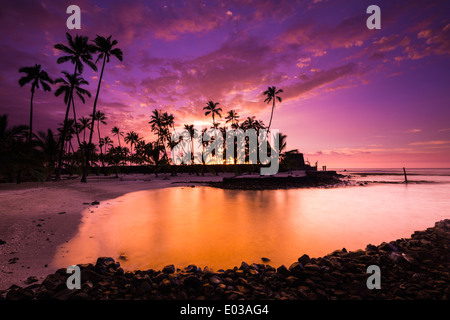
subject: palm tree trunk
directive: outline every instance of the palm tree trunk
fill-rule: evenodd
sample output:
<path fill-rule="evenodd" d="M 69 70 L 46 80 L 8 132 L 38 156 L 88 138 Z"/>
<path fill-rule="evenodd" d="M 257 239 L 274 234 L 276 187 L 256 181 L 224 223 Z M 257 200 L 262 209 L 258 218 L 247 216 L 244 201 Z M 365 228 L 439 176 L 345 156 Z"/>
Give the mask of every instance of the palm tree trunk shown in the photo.
<path fill-rule="evenodd" d="M 97 102 L 101 85 L 102 78 L 106 61 L 106 55 L 105 53 L 104 57 L 101 73 L 99 80 L 98 87 L 96 95 L 94 102 L 92 117 L 91 129 L 90 131 L 89 146 L 91 145 L 92 141 L 93 134 L 94 128 L 94 117 L 95 115 Z M 87 183 L 87 179 L 89 164 L 90 152 L 87 152 L 85 165 L 83 169 L 83 175 L 81 179 L 81 182 Z"/>
<path fill-rule="evenodd" d="M 57 181 L 61 179 L 62 161 L 62 159 L 64 151 L 64 143 L 67 130 L 67 122 L 70 108 L 70 104 L 73 96 L 73 87 L 72 85 L 70 92 L 66 110 L 64 123 L 63 126 L 63 132 L 60 140 L 61 142 L 59 157 L 58 163 L 58 167 L 55 178 Z M 75 78 L 78 67 L 78 61 L 75 65 L 74 73 L 73 77 Z"/>
<path fill-rule="evenodd" d="M 97 122 L 98 135 L 99 139 L 99 145 L 101 157 L 102 166 L 104 169 L 104 164 L 103 153 L 102 149 L 103 151 L 102 145 L 100 143 L 101 138 L 100 133 L 100 118 Z M 106 149 L 105 150 L 106 152 Z"/>
<path fill-rule="evenodd" d="M 268 130 L 267 132 L 269 133 L 272 120 L 274 108 L 275 106 L 275 98 L 274 96 L 272 108 L 270 121 L 268 126 Z"/>
<path fill-rule="evenodd" d="M 32 128 L 33 110 L 33 101 L 35 89 L 33 83 L 31 90 L 31 95 L 30 112 L 30 120 L 29 133 L 28 142 L 30 143 L 32 139 Z"/>
<path fill-rule="evenodd" d="M 84 165 L 84 153 L 82 147 L 82 145 L 80 139 L 78 130 L 76 112 L 75 110 L 74 99 L 72 99 L 72 106 L 74 117 L 74 123 L 77 140 L 81 154 L 82 160 L 81 159 L 82 165 L 83 167 Z"/>

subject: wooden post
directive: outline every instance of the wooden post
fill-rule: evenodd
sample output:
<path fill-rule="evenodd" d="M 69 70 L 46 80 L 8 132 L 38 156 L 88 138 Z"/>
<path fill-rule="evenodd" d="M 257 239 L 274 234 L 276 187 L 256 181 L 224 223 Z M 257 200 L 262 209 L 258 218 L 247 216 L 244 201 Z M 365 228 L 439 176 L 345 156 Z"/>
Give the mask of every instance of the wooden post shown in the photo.
<path fill-rule="evenodd" d="M 408 183 L 407 178 L 407 176 L 406 171 L 404 166 L 403 169 L 405 179 L 405 183 Z"/>

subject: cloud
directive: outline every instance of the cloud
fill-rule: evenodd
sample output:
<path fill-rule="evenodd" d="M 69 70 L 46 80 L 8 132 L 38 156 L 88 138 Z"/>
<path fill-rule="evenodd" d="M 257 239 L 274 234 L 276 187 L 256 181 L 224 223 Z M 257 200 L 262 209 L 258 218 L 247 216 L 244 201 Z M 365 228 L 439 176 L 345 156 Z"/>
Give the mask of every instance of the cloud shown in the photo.
<path fill-rule="evenodd" d="M 356 74 L 357 68 L 353 62 L 334 68 L 324 71 L 319 71 L 315 72 L 310 76 L 303 75 L 303 82 L 296 83 L 286 87 L 284 90 L 284 99 L 294 99 L 298 98 L 303 94 L 331 83 L 337 80 Z"/>
<path fill-rule="evenodd" d="M 417 133 L 423 131 L 420 129 L 413 129 L 405 131 L 405 133 Z"/>
<path fill-rule="evenodd" d="M 313 156 L 325 155 L 344 156 L 352 156 L 364 154 L 373 154 L 378 153 L 376 154 L 393 153 L 409 153 L 414 151 L 410 148 L 382 148 L 377 145 L 374 146 L 364 147 L 347 147 L 327 150 L 323 150 L 317 151 L 313 153 L 306 153 L 306 155 Z"/>
<path fill-rule="evenodd" d="M 450 142 L 450 141 L 446 140 L 434 140 L 430 141 L 418 142 L 413 142 L 408 145 L 415 146 L 420 146 L 437 145 L 442 145 L 449 144 Z"/>

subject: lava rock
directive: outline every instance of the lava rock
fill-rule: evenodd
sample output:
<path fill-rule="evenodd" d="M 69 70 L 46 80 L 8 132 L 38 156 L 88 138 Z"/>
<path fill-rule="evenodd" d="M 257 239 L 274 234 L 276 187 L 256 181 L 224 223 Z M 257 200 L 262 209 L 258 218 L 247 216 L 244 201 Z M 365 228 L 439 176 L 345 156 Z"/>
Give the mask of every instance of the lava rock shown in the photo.
<path fill-rule="evenodd" d="M 165 266 L 162 270 L 163 273 L 167 274 L 171 274 L 175 272 L 175 268 L 173 264 Z"/>
<path fill-rule="evenodd" d="M 306 254 L 303 254 L 299 259 L 298 257 L 298 262 L 303 266 L 310 262 L 311 261 L 310 257 Z"/>

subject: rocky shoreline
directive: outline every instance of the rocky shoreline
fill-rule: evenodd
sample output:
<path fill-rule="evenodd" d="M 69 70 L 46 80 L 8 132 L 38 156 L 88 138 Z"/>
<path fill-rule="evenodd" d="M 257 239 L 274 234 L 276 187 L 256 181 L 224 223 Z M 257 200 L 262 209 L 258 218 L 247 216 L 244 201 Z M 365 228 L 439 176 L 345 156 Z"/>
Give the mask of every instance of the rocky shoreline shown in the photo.
<path fill-rule="evenodd" d="M 289 177 L 272 177 L 232 178 L 225 178 L 221 181 L 208 182 L 208 185 L 217 188 L 239 190 L 269 190 L 282 189 L 299 188 L 322 187 L 332 187 L 348 185 L 349 182 L 341 180 L 344 176 L 331 171 L 327 172 L 320 171 L 320 172 L 309 173 L 305 176 L 301 177 L 287 176 Z"/>
<path fill-rule="evenodd" d="M 66 285 L 68 275 L 65 268 L 47 276 L 41 284 L 36 277 L 28 277 L 26 288 L 14 285 L 8 289 L 0 292 L 0 300 L 116 300 L 123 299 L 128 300 L 189 299 L 264 300 L 268 299 L 287 300 L 388 300 L 394 299 L 409 300 L 450 300 L 450 219 L 435 222 L 435 226 L 422 231 L 415 231 L 408 240 L 404 238 L 375 246 L 370 244 L 363 250 L 348 252 L 344 248 L 320 258 L 313 258 L 303 255 L 289 267 L 283 266 L 276 268 L 266 264 L 248 264 L 244 262 L 240 266 L 233 269 L 213 271 L 206 268 L 202 270 L 193 265 L 180 270 L 171 265 L 167 266 L 160 271 L 153 270 L 126 272 L 111 258 L 98 258 L 96 264 L 79 265 L 81 270 L 81 289 L 69 290 Z M 366 269 L 370 264 L 379 266 L 381 273 L 381 289 L 368 289 L 366 283 L 369 276 Z"/>

